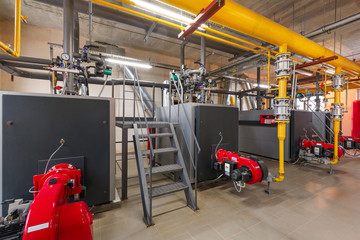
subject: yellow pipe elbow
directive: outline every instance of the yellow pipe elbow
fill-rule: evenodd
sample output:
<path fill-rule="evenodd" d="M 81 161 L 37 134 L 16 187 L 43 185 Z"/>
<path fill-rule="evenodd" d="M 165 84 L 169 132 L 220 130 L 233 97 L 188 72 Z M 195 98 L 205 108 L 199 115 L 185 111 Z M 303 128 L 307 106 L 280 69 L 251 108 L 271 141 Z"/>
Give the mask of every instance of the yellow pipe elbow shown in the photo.
<path fill-rule="evenodd" d="M 0 48 L 2 49 L 10 55 L 17 58 L 20 57 L 20 49 L 21 29 L 21 18 L 22 20 L 21 11 L 21 0 L 15 0 L 15 21 L 14 26 L 15 30 L 14 31 L 14 49 L 12 49 L 7 45 L 0 41 Z"/>

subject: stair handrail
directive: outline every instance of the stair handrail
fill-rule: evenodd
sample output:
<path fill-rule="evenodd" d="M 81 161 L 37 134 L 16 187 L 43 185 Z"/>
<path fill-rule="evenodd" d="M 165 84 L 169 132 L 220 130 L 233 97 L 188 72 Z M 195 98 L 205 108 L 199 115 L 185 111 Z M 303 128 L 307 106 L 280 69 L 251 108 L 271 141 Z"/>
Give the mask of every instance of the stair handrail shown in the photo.
<path fill-rule="evenodd" d="M 181 105 L 188 124 L 191 130 L 191 134 L 196 144 L 197 150 L 197 155 L 195 156 L 196 160 L 195 162 L 194 159 L 190 150 L 190 148 L 186 140 L 185 141 L 186 146 L 188 150 L 192 165 L 193 165 L 195 173 L 194 179 L 195 181 L 194 185 L 195 197 L 195 205 L 197 209 L 197 168 L 198 158 L 196 156 L 200 153 L 201 149 L 195 133 L 191 125 L 191 123 L 188 115 L 185 110 L 183 99 L 183 87 L 181 83 L 181 81 L 178 77 L 178 85 L 179 83 L 182 90 L 182 94 L 181 94 L 179 93 L 179 89 L 173 77 L 173 73 L 170 73 L 170 86 L 172 81 L 173 82 L 177 93 L 180 99 L 180 104 L 177 105 Z M 181 126 L 180 128 L 182 132 L 183 136 L 185 136 L 185 134 Z M 178 119 L 179 121 L 179 116 Z"/>
<path fill-rule="evenodd" d="M 331 120 L 326 114 L 324 115 L 325 117 L 328 121 L 332 121 Z M 308 100 L 313 103 L 315 106 L 316 102 L 310 99 Z M 341 129 L 340 132 L 341 136 L 343 134 Z M 309 106 L 309 108 L 310 108 L 310 107 Z"/>
<path fill-rule="evenodd" d="M 327 125 L 317 114 L 317 112 L 312 109 L 308 103 L 307 104 L 305 100 L 304 102 L 307 106 L 310 111 L 314 113 L 314 114 L 326 128 L 329 133 L 330 131 L 330 135 L 333 137 L 334 137 L 334 133 L 332 129 L 328 126 Z M 327 117 L 326 115 L 325 113 L 325 117 Z"/>
<path fill-rule="evenodd" d="M 177 105 L 181 105 L 183 110 L 188 124 L 191 130 L 191 134 L 196 144 L 196 146 L 198 150 L 198 154 L 200 153 L 201 149 L 198 141 L 196 137 L 196 135 L 191 125 L 191 122 L 189 117 L 185 110 L 185 107 L 183 105 L 184 103 L 182 98 L 180 96 L 182 95 L 179 93 L 179 89 L 176 85 L 176 84 L 175 80 L 171 77 L 170 76 L 170 80 L 174 82 L 174 85 L 178 95 L 181 103 Z M 179 79 L 178 82 L 180 82 L 181 81 Z M 182 87 L 182 84 L 180 83 L 181 85 Z"/>
<path fill-rule="evenodd" d="M 150 154 L 149 173 L 149 198 L 152 198 L 152 168 L 154 157 L 154 153 L 152 143 L 152 141 L 150 137 L 150 134 L 148 122 L 145 109 L 144 108 L 144 102 L 142 94 L 142 91 L 138 91 L 141 92 L 138 94 L 140 98 L 145 123 L 146 127 L 146 134 L 148 137 L 149 141 L 149 145 L 150 149 L 149 148 Z M 141 88 L 136 67 L 134 67 L 135 71 L 134 78 L 134 82 L 135 80 L 138 86 L 140 90 Z M 150 210 L 150 216 L 149 216 L 152 222 L 152 202 L 151 200 L 149 204 Z M 139 114 L 139 120 L 141 123 L 141 118 Z M 137 108 L 138 109 L 139 109 L 138 105 Z M 142 129 L 141 127 L 141 131 L 142 133 Z"/>

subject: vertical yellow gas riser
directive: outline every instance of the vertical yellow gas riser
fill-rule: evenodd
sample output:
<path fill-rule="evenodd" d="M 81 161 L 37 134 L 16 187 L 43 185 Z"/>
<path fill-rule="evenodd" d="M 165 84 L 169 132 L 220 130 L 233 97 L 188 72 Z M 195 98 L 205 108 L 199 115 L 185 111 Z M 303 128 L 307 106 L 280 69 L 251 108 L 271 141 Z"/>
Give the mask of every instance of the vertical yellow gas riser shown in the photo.
<path fill-rule="evenodd" d="M 281 182 L 283 181 L 285 177 L 284 160 L 284 141 L 286 137 L 286 127 L 287 121 L 277 121 L 279 146 L 279 168 L 278 177 L 274 178 L 275 183 L 276 182 Z M 287 95 L 287 81 L 289 77 L 290 76 L 282 76 L 284 77 L 279 77 L 278 82 L 279 88 L 278 93 L 278 97 L 275 99 L 284 99 L 288 98 Z M 288 53 L 287 50 L 287 46 L 288 45 L 284 44 L 280 46 L 279 51 L 279 55 Z"/>
<path fill-rule="evenodd" d="M 338 140 L 338 136 L 340 129 L 340 124 L 342 120 L 343 119 L 333 119 L 333 123 L 334 141 L 334 154 L 333 159 L 331 162 L 332 166 L 333 165 L 337 164 L 339 159 L 338 154 L 338 144 L 339 146 Z M 341 94 L 342 90 L 334 90 L 334 104 L 341 104 Z M 337 67 L 335 73 L 335 75 L 340 74 L 342 69 L 339 67 Z"/>

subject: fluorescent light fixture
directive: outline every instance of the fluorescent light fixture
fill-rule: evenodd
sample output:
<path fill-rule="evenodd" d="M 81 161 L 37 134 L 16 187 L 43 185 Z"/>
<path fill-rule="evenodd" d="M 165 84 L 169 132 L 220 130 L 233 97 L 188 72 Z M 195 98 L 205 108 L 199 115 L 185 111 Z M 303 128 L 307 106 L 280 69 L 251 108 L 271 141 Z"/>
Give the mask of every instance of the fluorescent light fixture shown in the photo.
<path fill-rule="evenodd" d="M 310 71 L 302 69 L 297 69 L 296 72 L 303 75 L 309 76 L 313 76 L 313 73 Z"/>
<path fill-rule="evenodd" d="M 164 8 L 158 6 L 154 4 L 150 3 L 146 1 L 138 0 L 130 0 L 135 3 L 137 7 L 141 8 L 148 11 L 152 13 L 155 13 L 159 15 L 164 16 L 170 19 L 175 20 L 189 24 L 193 22 L 193 19 L 190 18 Z M 205 24 L 200 25 L 203 27 L 207 27 L 207 25 Z M 204 30 L 205 29 L 199 28 L 200 30 Z"/>
<path fill-rule="evenodd" d="M 332 74 L 335 74 L 335 70 L 330 68 L 326 70 L 326 73 L 334 75 Z"/>
<path fill-rule="evenodd" d="M 126 60 L 121 59 L 107 58 L 105 60 L 110 63 L 112 63 L 122 65 L 137 67 L 142 68 L 151 69 L 152 67 L 152 66 L 146 63 L 139 62 Z"/>
<path fill-rule="evenodd" d="M 265 89 L 269 88 L 269 86 L 264 84 L 260 84 L 259 87 L 261 88 L 265 88 Z M 252 85 L 256 87 L 259 85 L 256 83 L 254 84 Z"/>

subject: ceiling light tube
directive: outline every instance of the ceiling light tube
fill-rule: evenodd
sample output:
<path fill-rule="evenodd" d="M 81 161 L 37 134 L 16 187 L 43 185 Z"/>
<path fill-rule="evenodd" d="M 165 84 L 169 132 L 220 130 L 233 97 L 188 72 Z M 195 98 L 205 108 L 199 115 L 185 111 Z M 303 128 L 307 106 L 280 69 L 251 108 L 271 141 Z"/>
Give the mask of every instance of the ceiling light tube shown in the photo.
<path fill-rule="evenodd" d="M 117 64 L 122 65 L 137 67 L 142 68 L 150 69 L 153 67 L 150 64 L 138 62 L 131 61 L 118 59 L 108 58 L 104 59 L 109 63 Z"/>
<path fill-rule="evenodd" d="M 313 73 L 310 71 L 309 71 L 302 69 L 298 69 L 297 68 L 296 73 L 308 76 L 313 76 Z"/>
<path fill-rule="evenodd" d="M 269 86 L 264 84 L 260 84 L 259 87 L 262 88 L 266 89 L 270 87 Z M 256 82 L 254 85 L 253 83 L 254 87 L 255 87 L 259 86 L 258 85 Z"/>
<path fill-rule="evenodd" d="M 160 7 L 156 5 L 145 1 L 139 0 L 129 0 L 133 2 L 134 2 L 136 6 L 152 13 L 155 13 L 173 20 L 176 20 L 184 23 L 189 24 L 193 22 L 193 19 L 182 15 L 177 13 L 173 11 L 171 11 L 165 8 Z M 205 24 L 200 25 L 203 27 L 207 27 L 207 25 Z M 199 28 L 200 30 L 204 30 L 205 29 Z"/>

